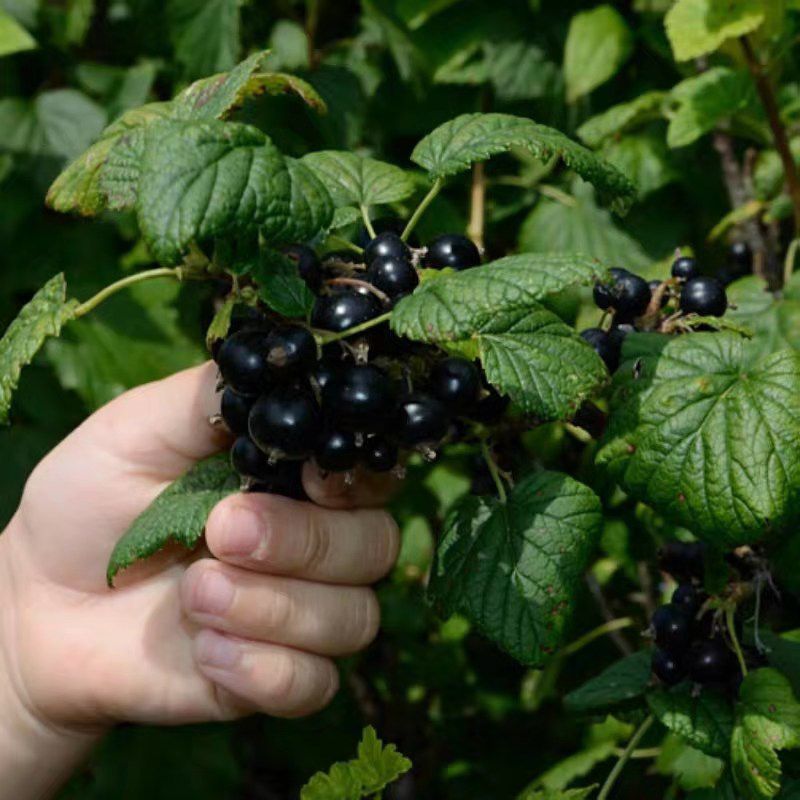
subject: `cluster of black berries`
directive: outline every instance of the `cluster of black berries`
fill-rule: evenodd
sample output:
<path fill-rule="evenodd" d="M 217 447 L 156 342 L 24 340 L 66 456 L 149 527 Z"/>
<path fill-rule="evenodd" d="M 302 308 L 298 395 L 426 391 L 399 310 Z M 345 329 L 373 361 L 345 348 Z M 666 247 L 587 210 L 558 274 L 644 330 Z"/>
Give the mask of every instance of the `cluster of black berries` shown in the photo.
<path fill-rule="evenodd" d="M 664 684 L 671 686 L 688 679 L 699 685 L 729 686 L 737 683 L 741 676 L 735 655 L 726 638 L 722 623 L 714 612 L 703 607 L 707 597 L 700 586 L 704 571 L 704 546 L 700 543 L 669 542 L 660 552 L 660 567 L 680 582 L 672 595 L 671 602 L 658 608 L 652 616 L 650 631 L 656 643 L 652 653 L 652 667 L 654 675 Z"/>
<path fill-rule="evenodd" d="M 727 311 L 728 302 L 724 285 L 718 279 L 701 275 L 695 258 L 680 256 L 672 264 L 671 277 L 665 281 L 647 281 L 642 277 L 622 268 L 610 269 L 611 282 L 595 284 L 593 295 L 595 304 L 610 317 L 610 326 L 585 329 L 581 335 L 595 350 L 613 373 L 619 366 L 622 344 L 627 333 L 638 330 L 658 330 L 662 322 L 690 314 L 720 317 Z"/>
<path fill-rule="evenodd" d="M 221 418 L 236 438 L 231 450 L 231 461 L 247 489 L 302 497 L 300 473 L 304 461 L 313 458 L 322 472 L 348 472 L 361 465 L 375 472 L 400 471 L 401 450 L 414 450 L 432 458 L 438 446 L 463 432 L 465 418 L 489 424 L 501 418 L 509 402 L 487 384 L 477 364 L 464 358 L 447 357 L 435 348 L 414 345 L 393 335 L 385 322 L 366 326 L 348 337 L 347 331 L 375 320 L 419 283 L 418 267 L 463 269 L 480 264 L 480 253 L 470 240 L 460 235 L 441 236 L 424 249 L 410 248 L 394 230 L 385 230 L 366 242 L 363 263 L 357 255 L 335 253 L 321 260 L 307 245 L 294 245 L 285 251 L 316 296 L 311 316 L 311 329 L 252 308 L 234 319 L 227 337 L 213 348 L 222 383 Z"/>

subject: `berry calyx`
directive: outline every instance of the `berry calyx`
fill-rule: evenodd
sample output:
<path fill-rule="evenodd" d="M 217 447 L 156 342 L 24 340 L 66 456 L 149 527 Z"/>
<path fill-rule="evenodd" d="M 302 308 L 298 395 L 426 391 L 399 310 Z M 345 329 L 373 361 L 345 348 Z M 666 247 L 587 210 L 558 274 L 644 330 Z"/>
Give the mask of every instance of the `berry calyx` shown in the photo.
<path fill-rule="evenodd" d="M 735 659 L 732 652 L 720 637 L 696 643 L 692 648 L 688 657 L 688 668 L 690 678 L 697 683 L 704 684 L 724 682 L 731 678 L 736 666 Z"/>
<path fill-rule="evenodd" d="M 283 371 L 308 368 L 315 363 L 317 356 L 317 350 L 316 341 L 311 333 L 303 327 L 291 327 L 277 330 L 270 333 L 266 341 L 266 358 L 270 367 L 277 371 Z"/>
<path fill-rule="evenodd" d="M 480 252 L 474 242 L 465 236 L 458 234 L 445 234 L 434 239 L 428 246 L 424 261 L 426 267 L 439 269 L 449 267 L 457 270 L 461 270 L 477 266 L 482 262 Z"/>
<path fill-rule="evenodd" d="M 652 653 L 651 664 L 652 671 L 661 682 L 668 686 L 673 686 L 679 683 L 686 677 L 687 671 L 684 657 L 677 657 L 666 651 L 659 648 L 655 648 Z"/>
<path fill-rule="evenodd" d="M 364 463 L 371 471 L 380 473 L 392 470 L 398 464 L 398 448 L 386 438 L 379 436 L 370 436 L 366 441 L 362 449 L 361 457 Z"/>
<path fill-rule="evenodd" d="M 380 233 L 366 245 L 364 256 L 367 264 L 371 264 L 378 258 L 382 258 L 389 257 L 401 260 L 410 261 L 411 252 L 406 244 L 397 233 L 390 231 Z"/>
<path fill-rule="evenodd" d="M 217 361 L 223 379 L 227 385 L 239 394 L 254 395 L 262 391 L 268 383 L 269 369 L 266 354 L 266 345 L 267 335 L 262 331 L 243 330 L 228 337 L 220 348 Z"/>
<path fill-rule="evenodd" d="M 725 289 L 721 282 L 711 277 L 699 277 L 688 281 L 683 287 L 680 297 L 680 309 L 685 314 L 694 313 L 704 316 L 723 316 L 728 307 L 727 297 Z"/>
<path fill-rule="evenodd" d="M 378 316 L 383 312 L 383 308 L 379 300 L 373 294 L 350 289 L 344 289 L 329 295 L 322 296 L 317 299 L 313 308 L 311 320 L 314 327 L 336 333 L 340 333 L 365 322 Z"/>
<path fill-rule="evenodd" d="M 658 607 L 652 617 L 651 624 L 656 643 L 660 648 L 668 651 L 673 654 L 683 653 L 688 647 L 691 635 L 691 620 L 683 610 L 672 604 Z"/>
<path fill-rule="evenodd" d="M 463 358 L 452 357 L 443 360 L 435 366 L 430 378 L 430 388 L 433 394 L 450 410 L 455 413 L 462 413 L 470 411 L 477 403 L 481 388 L 481 379 L 479 370 L 473 362 Z"/>
<path fill-rule="evenodd" d="M 355 435 L 350 432 L 333 430 L 324 432 L 321 436 L 314 451 L 314 457 L 320 469 L 331 472 L 344 472 L 354 468 L 358 457 L 358 448 Z"/>
<path fill-rule="evenodd" d="M 373 365 L 357 365 L 345 367 L 336 378 L 327 383 L 322 392 L 323 411 L 327 419 L 343 430 L 371 433 L 381 431 L 390 425 L 396 396 L 394 384 L 387 374 Z"/>
<path fill-rule="evenodd" d="M 250 411 L 254 402 L 254 398 L 239 394 L 227 386 L 222 393 L 221 402 L 221 415 L 229 430 L 234 434 L 238 436 L 246 435 L 248 431 L 248 420 Z"/>
<path fill-rule="evenodd" d="M 322 273 L 320 261 L 315 251 L 309 246 L 302 244 L 294 244 L 287 247 L 283 250 L 283 255 L 296 264 L 300 276 L 310 289 L 315 292 L 319 290 L 322 282 Z"/>
<path fill-rule="evenodd" d="M 415 269 L 406 258 L 393 255 L 381 255 L 372 260 L 365 276 L 367 281 L 394 300 L 413 291 L 419 283 L 419 278 Z"/>
<path fill-rule="evenodd" d="M 696 259 L 688 256 L 681 256 L 674 261 L 671 268 L 671 273 L 674 278 L 683 281 L 687 281 L 699 276 L 699 268 Z"/>
<path fill-rule="evenodd" d="M 449 428 L 449 420 L 445 406 L 437 399 L 427 394 L 417 393 L 407 397 L 401 402 L 398 417 L 397 439 L 403 446 L 412 447 L 437 445 L 446 435 Z"/>
<path fill-rule="evenodd" d="M 249 426 L 250 436 L 260 449 L 274 457 L 299 458 L 308 457 L 312 453 L 320 431 L 320 416 L 319 409 L 313 397 L 293 386 L 281 386 L 257 400 L 250 413 Z"/>

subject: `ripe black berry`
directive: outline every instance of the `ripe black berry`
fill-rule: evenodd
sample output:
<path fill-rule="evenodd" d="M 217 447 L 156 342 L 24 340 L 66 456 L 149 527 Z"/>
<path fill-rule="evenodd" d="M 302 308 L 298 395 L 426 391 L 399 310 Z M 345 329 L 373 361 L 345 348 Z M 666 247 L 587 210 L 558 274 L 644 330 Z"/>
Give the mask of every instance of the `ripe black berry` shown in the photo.
<path fill-rule="evenodd" d="M 315 459 L 320 469 L 332 472 L 341 472 L 353 469 L 355 467 L 358 455 L 358 448 L 354 434 L 349 431 L 325 431 L 320 438 L 315 449 Z"/>
<path fill-rule="evenodd" d="M 403 445 L 409 447 L 438 444 L 447 434 L 449 426 L 449 422 L 445 406 L 438 400 L 432 396 L 420 393 L 410 395 L 401 402 L 399 413 L 397 436 L 399 442 Z"/>
<path fill-rule="evenodd" d="M 221 403 L 221 416 L 231 432 L 238 436 L 246 435 L 248 431 L 248 420 L 250 411 L 254 402 L 254 398 L 239 394 L 229 387 L 226 387 L 222 394 Z"/>
<path fill-rule="evenodd" d="M 217 360 L 224 382 L 240 394 L 252 395 L 257 394 L 264 389 L 268 381 L 269 369 L 266 356 L 266 343 L 267 335 L 262 331 L 243 330 L 228 337 L 220 348 Z"/>
<path fill-rule="evenodd" d="M 618 282 L 625 276 L 630 274 L 627 270 L 620 268 L 611 268 L 609 271 L 611 281 L 607 283 L 596 283 L 593 290 L 593 299 L 598 308 L 602 310 L 606 310 L 612 307 L 616 298 L 615 289 Z"/>
<path fill-rule="evenodd" d="M 290 327 L 276 330 L 269 334 L 266 343 L 266 356 L 269 366 L 275 370 L 281 372 L 295 368 L 304 369 L 314 364 L 317 357 L 317 346 L 313 335 L 306 329 L 299 327 Z"/>
<path fill-rule="evenodd" d="M 750 273 L 753 267 L 753 252 L 749 245 L 743 241 L 738 241 L 731 244 L 728 253 L 728 263 L 730 271 L 733 275 L 739 276 Z"/>
<path fill-rule="evenodd" d="M 687 281 L 697 277 L 699 274 L 698 264 L 694 258 L 687 256 L 681 256 L 674 261 L 671 268 L 671 273 L 673 277 L 683 281 Z"/>
<path fill-rule="evenodd" d="M 604 362 L 610 372 L 613 372 L 619 367 L 622 343 L 625 335 L 617 330 L 607 332 L 599 328 L 590 328 L 581 332 L 581 337 L 591 346 Z"/>
<path fill-rule="evenodd" d="M 594 290 L 594 299 L 597 306 L 604 310 L 611 308 L 616 310 L 616 322 L 630 322 L 635 318 L 642 315 L 646 310 L 651 298 L 651 291 L 647 282 L 641 277 L 621 268 L 611 268 L 610 273 L 613 282 L 609 284 L 596 284 Z"/>
<path fill-rule="evenodd" d="M 252 439 L 264 452 L 289 458 L 305 458 L 312 453 L 320 431 L 320 414 L 316 403 L 310 394 L 303 392 L 292 386 L 275 388 L 270 394 L 260 397 L 252 408 L 249 419 L 249 431 Z"/>
<path fill-rule="evenodd" d="M 246 490 L 251 493 L 266 493 L 279 495 L 298 500 L 308 500 L 302 481 L 303 461 L 283 461 L 271 467 L 271 471 L 264 477 L 257 480 Z"/>
<path fill-rule="evenodd" d="M 731 677 L 736 665 L 733 654 L 722 639 L 715 638 L 699 642 L 692 647 L 688 657 L 689 676 L 693 681 L 703 684 L 725 682 Z"/>
<path fill-rule="evenodd" d="M 393 299 L 409 293 L 419 284 L 419 278 L 417 272 L 406 258 L 393 255 L 381 255 L 372 260 L 365 276 L 367 281 Z"/>
<path fill-rule="evenodd" d="M 253 480 L 266 480 L 271 477 L 275 469 L 268 461 L 266 456 L 248 436 L 241 436 L 235 440 L 230 452 L 231 466 L 241 477 Z"/>
<path fill-rule="evenodd" d="M 398 459 L 398 448 L 388 440 L 380 436 L 370 436 L 365 443 L 362 450 L 362 458 L 365 465 L 374 472 L 385 472 L 391 470 L 396 466 Z"/>
<path fill-rule="evenodd" d="M 336 378 L 327 383 L 322 393 L 323 410 L 327 418 L 343 430 L 373 433 L 384 429 L 391 424 L 391 415 L 395 401 L 395 389 L 392 380 L 380 369 L 371 365 L 356 365 L 345 367 Z"/>
<path fill-rule="evenodd" d="M 409 261 L 411 254 L 409 248 L 396 232 L 387 231 L 379 234 L 369 242 L 365 249 L 364 257 L 367 264 L 371 265 L 376 258 L 383 257 L 390 257 L 401 260 Z"/>
<path fill-rule="evenodd" d="M 660 648 L 675 654 L 683 653 L 689 645 L 691 633 L 691 621 L 684 611 L 672 604 L 659 607 L 655 612 L 651 620 L 651 624 L 654 634 L 656 643 Z"/>
<path fill-rule="evenodd" d="M 727 298 L 724 286 L 714 278 L 706 277 L 698 277 L 687 282 L 681 291 L 680 302 L 681 311 L 686 314 L 693 313 L 708 316 L 722 316 L 727 308 Z"/>
<path fill-rule="evenodd" d="M 685 612 L 690 617 L 694 617 L 700 608 L 702 601 L 701 595 L 697 588 L 691 583 L 686 583 L 678 586 L 673 593 L 671 600 L 671 604 Z"/>
<path fill-rule="evenodd" d="M 342 362 L 331 358 L 323 358 L 318 362 L 310 373 L 310 377 L 314 386 L 321 392 L 329 382 L 340 374 L 342 369 Z"/>
<path fill-rule="evenodd" d="M 434 368 L 430 377 L 430 388 L 433 394 L 453 413 L 464 413 L 470 411 L 477 403 L 481 387 L 481 379 L 479 370 L 473 362 L 463 358 L 451 357 L 439 362 Z"/>
<path fill-rule="evenodd" d="M 672 686 L 678 684 L 686 675 L 686 667 L 684 658 L 673 656 L 668 652 L 658 648 L 655 648 L 652 653 L 652 659 L 651 663 L 653 672 L 659 680 L 668 686 Z"/>
<path fill-rule="evenodd" d="M 383 308 L 379 300 L 371 293 L 347 289 L 325 296 L 319 297 L 314 306 L 311 320 L 314 327 L 338 333 L 342 332 L 378 316 L 383 312 Z"/>
<path fill-rule="evenodd" d="M 322 280 L 322 271 L 320 262 L 314 250 L 306 245 L 300 244 L 293 244 L 283 250 L 283 254 L 297 265 L 298 272 L 300 276 L 310 289 L 315 292 L 319 290 Z"/>
<path fill-rule="evenodd" d="M 475 244 L 465 236 L 457 234 L 447 234 L 438 237 L 429 244 L 424 261 L 425 266 L 429 268 L 444 268 L 449 267 L 457 270 L 461 270 L 476 266 L 481 263 L 480 252 Z"/>

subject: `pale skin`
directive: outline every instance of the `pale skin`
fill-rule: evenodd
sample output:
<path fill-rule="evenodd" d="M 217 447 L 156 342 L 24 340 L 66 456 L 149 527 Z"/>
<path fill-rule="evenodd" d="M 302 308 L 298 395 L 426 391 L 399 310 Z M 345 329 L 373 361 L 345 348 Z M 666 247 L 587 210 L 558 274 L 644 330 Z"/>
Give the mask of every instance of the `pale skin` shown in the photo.
<path fill-rule="evenodd" d="M 237 718 L 257 711 L 284 717 L 308 715 L 326 706 L 339 688 L 334 658 L 364 649 L 377 633 L 380 611 L 370 585 L 388 573 L 397 555 L 399 535 L 391 516 L 379 509 L 392 489 L 389 478 L 360 476 L 351 487 L 336 475 L 324 480 L 310 464 L 305 467 L 304 484 L 313 504 L 263 494 L 232 495 L 215 507 L 207 524 L 205 550 L 190 555 L 175 546 L 121 575 L 112 591 L 105 584 L 105 566 L 114 544 L 138 514 L 170 483 L 193 463 L 225 447 L 227 436 L 207 423 L 219 402 L 214 390 L 216 369 L 210 363 L 127 393 L 93 415 L 41 462 L 28 481 L 19 509 L 0 539 L 0 800 L 41 800 L 52 795 L 111 726 L 120 721 L 170 725 Z"/>

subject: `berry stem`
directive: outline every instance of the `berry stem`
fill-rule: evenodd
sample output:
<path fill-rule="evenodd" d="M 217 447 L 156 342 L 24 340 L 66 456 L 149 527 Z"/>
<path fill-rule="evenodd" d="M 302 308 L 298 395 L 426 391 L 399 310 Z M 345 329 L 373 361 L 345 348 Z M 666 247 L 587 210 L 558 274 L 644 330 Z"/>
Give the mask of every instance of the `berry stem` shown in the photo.
<path fill-rule="evenodd" d="M 427 209 L 430 204 L 436 197 L 444 186 L 444 180 L 440 177 L 435 180 L 431 188 L 413 213 L 401 235 L 402 241 L 407 241 L 420 219 Z"/>
<path fill-rule="evenodd" d="M 725 616 L 727 626 L 731 640 L 732 645 L 738 661 L 743 677 L 748 676 L 748 671 L 736 631 L 735 622 L 735 606 L 731 606 L 726 609 Z"/>
<path fill-rule="evenodd" d="M 791 279 L 794 269 L 798 249 L 800 246 L 800 238 L 793 239 L 788 248 L 784 261 L 783 284 L 786 285 Z"/>
<path fill-rule="evenodd" d="M 367 206 L 361 203 L 360 209 L 363 221 L 366 229 L 371 239 L 374 239 L 376 236 L 376 232 L 372 223 L 370 219 Z"/>
<path fill-rule="evenodd" d="M 467 231 L 468 236 L 478 247 L 482 252 L 484 248 L 485 211 L 486 203 L 486 179 L 484 162 L 478 161 L 473 166 L 470 205 L 470 216 Z"/>
<path fill-rule="evenodd" d="M 323 332 L 318 332 L 315 334 L 319 343 L 323 345 L 328 343 L 345 339 L 363 332 L 390 320 L 391 316 L 391 312 L 386 313 L 343 331 L 337 333 Z"/>
<path fill-rule="evenodd" d="M 351 251 L 359 255 L 364 255 L 364 249 L 346 239 L 335 234 L 331 234 L 328 238 L 330 243 L 334 245 Z"/>
<path fill-rule="evenodd" d="M 482 440 L 482 452 L 488 468 L 497 490 L 501 504 L 506 504 L 507 500 L 507 496 L 505 487 L 497 465 L 491 452 L 488 440 Z"/>
<path fill-rule="evenodd" d="M 775 146 L 781 160 L 794 212 L 794 225 L 795 233 L 800 232 L 800 176 L 791 151 L 787 134 L 780 116 L 780 112 L 771 80 L 766 66 L 760 62 L 748 37 L 742 36 L 740 42 L 745 60 L 756 85 L 757 91 L 768 120 L 773 136 Z"/>
<path fill-rule="evenodd" d="M 576 653 L 595 640 L 605 635 L 633 626 L 635 623 L 631 617 L 624 617 L 610 620 L 594 628 L 561 649 L 558 654 L 562 658 L 568 657 Z"/>
<path fill-rule="evenodd" d="M 89 313 L 108 298 L 121 290 L 140 282 L 166 277 L 182 280 L 183 274 L 182 268 L 158 268 L 133 274 L 111 284 L 100 291 L 92 297 L 75 308 L 74 317 L 79 318 Z"/>
<path fill-rule="evenodd" d="M 641 740 L 652 725 L 654 721 L 654 717 L 650 714 L 634 733 L 620 757 L 609 774 L 598 795 L 596 800 L 607 800 L 617 779 L 632 756 Z"/>

